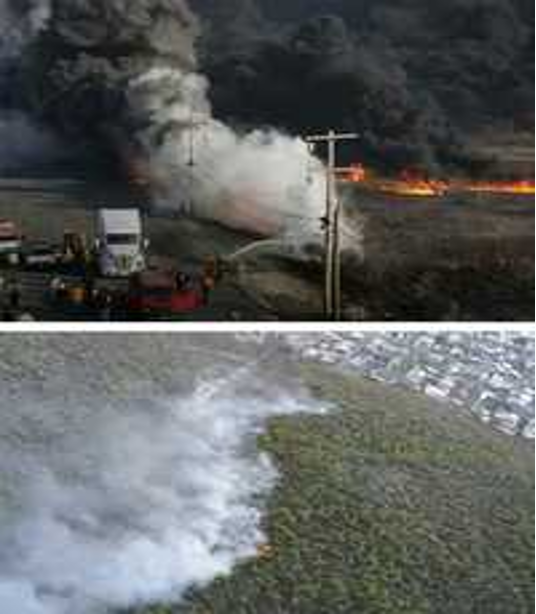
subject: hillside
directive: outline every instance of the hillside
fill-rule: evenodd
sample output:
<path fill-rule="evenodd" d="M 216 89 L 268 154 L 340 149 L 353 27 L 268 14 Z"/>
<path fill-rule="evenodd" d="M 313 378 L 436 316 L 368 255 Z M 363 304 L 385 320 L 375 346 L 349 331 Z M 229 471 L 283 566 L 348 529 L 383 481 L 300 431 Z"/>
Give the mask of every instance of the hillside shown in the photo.
<path fill-rule="evenodd" d="M 307 366 L 302 375 L 317 396 L 334 404 L 337 410 L 332 416 L 276 419 L 260 444 L 274 455 L 282 473 L 282 481 L 270 501 L 266 524 L 270 546 L 258 560 L 243 563 L 229 578 L 221 578 L 204 591 L 192 594 L 184 608 L 156 608 L 145 613 L 204 614 L 314 614 L 318 613 L 403 614 L 520 614 L 533 612 L 533 479 L 534 453 L 530 445 L 495 434 L 463 413 L 453 412 L 422 397 L 357 378 L 349 378 L 325 369 Z"/>

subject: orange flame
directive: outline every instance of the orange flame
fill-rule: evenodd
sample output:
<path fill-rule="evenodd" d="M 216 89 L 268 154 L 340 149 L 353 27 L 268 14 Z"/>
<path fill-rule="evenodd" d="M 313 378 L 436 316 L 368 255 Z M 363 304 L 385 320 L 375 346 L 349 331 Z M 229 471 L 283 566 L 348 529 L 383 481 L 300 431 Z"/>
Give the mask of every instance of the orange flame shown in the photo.
<path fill-rule="evenodd" d="M 465 186 L 466 191 L 474 193 L 491 193 L 511 195 L 535 195 L 535 184 L 534 180 L 523 180 L 521 181 L 507 181 L 501 182 L 497 181 L 487 182 L 476 182 L 470 183 Z"/>
<path fill-rule="evenodd" d="M 355 164 L 341 174 L 341 181 L 348 183 L 360 184 L 372 190 L 389 194 L 407 197 L 440 197 L 452 192 L 462 192 L 513 195 L 523 195 L 527 196 L 535 194 L 535 180 L 503 181 L 468 181 L 458 180 L 448 181 L 428 178 L 413 170 L 406 170 L 400 173 L 399 177 L 394 179 L 376 178 L 361 164 Z"/>
<path fill-rule="evenodd" d="M 404 196 L 413 197 L 433 197 L 442 196 L 448 191 L 449 187 L 447 183 L 443 181 L 426 178 L 413 171 L 406 170 L 401 173 L 398 179 L 390 180 L 378 181 L 378 189 L 383 192 Z"/>
<path fill-rule="evenodd" d="M 351 166 L 349 170 L 346 174 L 346 181 L 353 183 L 361 183 L 366 181 L 368 177 L 368 174 L 366 170 L 364 164 L 358 163 Z"/>

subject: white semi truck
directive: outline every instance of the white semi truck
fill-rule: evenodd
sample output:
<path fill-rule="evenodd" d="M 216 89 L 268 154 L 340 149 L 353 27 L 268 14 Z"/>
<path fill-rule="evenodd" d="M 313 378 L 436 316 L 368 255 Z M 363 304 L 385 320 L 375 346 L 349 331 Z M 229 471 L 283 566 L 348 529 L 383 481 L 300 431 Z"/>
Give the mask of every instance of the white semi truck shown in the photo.
<path fill-rule="evenodd" d="M 102 275 L 109 277 L 127 277 L 140 272 L 146 268 L 146 259 L 145 254 L 148 244 L 144 237 L 140 211 L 136 209 L 100 209 L 98 213 L 96 247 L 99 266 Z"/>

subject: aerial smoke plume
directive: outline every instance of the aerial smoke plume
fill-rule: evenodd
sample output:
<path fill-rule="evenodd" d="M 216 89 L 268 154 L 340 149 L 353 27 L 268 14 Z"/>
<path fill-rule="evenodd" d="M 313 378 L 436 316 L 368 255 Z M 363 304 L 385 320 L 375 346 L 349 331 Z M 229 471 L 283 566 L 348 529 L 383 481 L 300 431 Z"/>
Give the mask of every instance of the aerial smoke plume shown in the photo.
<path fill-rule="evenodd" d="M 19 37 L 27 42 L 20 57 L 27 104 L 39 118 L 61 132 L 98 149 L 104 157 L 110 158 L 133 179 L 148 182 L 157 205 L 209 218 L 234 226 L 265 234 L 273 234 L 291 229 L 300 234 L 309 234 L 320 227 L 323 176 L 321 163 L 311 156 L 304 142 L 271 130 L 241 133 L 213 118 L 207 92 L 208 82 L 197 70 L 195 46 L 198 29 L 196 20 L 183 0 L 138 0 L 127 2 L 119 0 L 55 0 L 49 3 L 30 4 L 25 11 L 19 11 Z M 31 10 L 35 24 L 25 39 Z"/>
<path fill-rule="evenodd" d="M 210 356 L 210 342 L 199 352 L 181 340 L 117 337 L 110 345 L 104 338 L 79 339 L 33 339 L 11 347 L 10 359 L 0 366 L 2 385 L 0 443 L 0 612 L 16 614 L 97 614 L 153 602 L 178 602 L 186 589 L 208 583 L 217 575 L 229 572 L 237 561 L 255 555 L 264 538 L 260 529 L 260 499 L 274 483 L 276 473 L 268 458 L 256 450 L 255 439 L 269 417 L 316 409 L 313 403 L 273 385 L 265 392 L 266 380 L 258 378 L 254 359 L 229 353 L 221 360 Z M 169 393 L 175 383 L 179 389 L 191 377 L 185 365 L 196 364 L 196 383 L 191 391 Z M 26 371 L 25 384 L 9 385 L 9 378 L 21 367 Z M 147 384 L 141 386 L 138 360 L 142 360 Z M 43 389 L 40 377 L 46 372 L 49 378 Z M 85 361 L 73 360 L 83 354 Z M 112 385 L 114 393 L 104 392 Z"/>

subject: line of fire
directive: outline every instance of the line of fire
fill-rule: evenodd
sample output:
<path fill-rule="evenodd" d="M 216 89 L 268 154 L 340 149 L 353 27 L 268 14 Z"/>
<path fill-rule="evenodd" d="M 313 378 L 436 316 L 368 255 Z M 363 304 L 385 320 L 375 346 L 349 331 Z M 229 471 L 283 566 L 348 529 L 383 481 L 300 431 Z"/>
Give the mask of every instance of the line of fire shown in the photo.
<path fill-rule="evenodd" d="M 344 183 L 355 184 L 371 190 L 391 194 L 410 197 L 441 197 L 447 194 L 465 193 L 482 194 L 497 194 L 517 196 L 533 196 L 535 192 L 535 179 L 520 179 L 502 180 L 438 179 L 429 177 L 417 170 L 408 169 L 401 171 L 397 177 L 387 179 L 378 175 L 360 163 L 357 163 L 339 173 L 339 180 Z"/>

